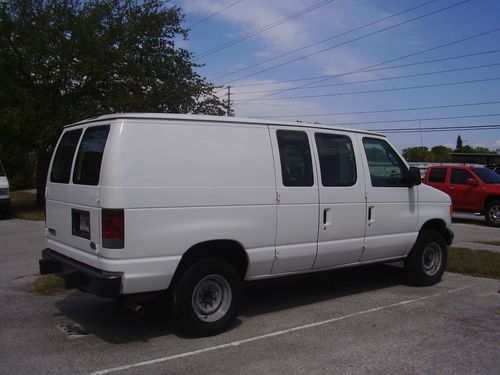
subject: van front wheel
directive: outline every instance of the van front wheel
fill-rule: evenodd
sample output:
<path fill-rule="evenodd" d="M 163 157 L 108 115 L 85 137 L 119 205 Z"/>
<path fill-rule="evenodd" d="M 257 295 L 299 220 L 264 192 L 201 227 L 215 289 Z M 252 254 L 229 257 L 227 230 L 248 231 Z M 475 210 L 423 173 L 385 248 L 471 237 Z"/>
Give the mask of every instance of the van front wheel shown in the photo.
<path fill-rule="evenodd" d="M 226 261 L 219 259 L 204 259 L 190 265 L 183 273 L 173 290 L 170 301 L 172 314 L 175 320 L 182 326 L 183 330 L 197 336 L 208 336 L 220 333 L 227 329 L 235 319 L 241 305 L 242 293 L 241 278 L 234 268 Z"/>
<path fill-rule="evenodd" d="M 440 281 L 445 269 L 447 260 L 447 245 L 442 235 L 438 231 L 429 230 L 420 234 L 410 253 L 404 262 L 405 272 L 408 279 L 411 283 L 420 286 L 433 285 Z"/>

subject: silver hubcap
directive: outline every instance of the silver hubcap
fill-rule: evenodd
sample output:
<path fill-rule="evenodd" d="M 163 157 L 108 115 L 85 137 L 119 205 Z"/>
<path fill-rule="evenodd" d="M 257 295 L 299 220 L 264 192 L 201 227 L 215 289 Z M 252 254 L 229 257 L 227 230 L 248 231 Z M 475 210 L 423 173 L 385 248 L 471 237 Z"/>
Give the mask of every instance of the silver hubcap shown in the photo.
<path fill-rule="evenodd" d="M 232 299 L 232 293 L 228 281 L 221 275 L 214 274 L 212 275 L 208 275 L 199 282 L 194 290 L 192 297 L 192 307 L 199 319 L 208 322 L 214 322 L 222 318 L 226 314 L 230 307 Z"/>
<path fill-rule="evenodd" d="M 441 248 L 439 244 L 435 242 L 430 242 L 425 248 L 423 252 L 422 260 L 423 268 L 424 272 L 429 276 L 434 276 L 439 270 L 441 266 L 442 260 L 442 253 Z"/>
<path fill-rule="evenodd" d="M 488 216 L 491 222 L 495 224 L 500 224 L 500 205 L 492 205 L 489 210 L 488 212 Z"/>

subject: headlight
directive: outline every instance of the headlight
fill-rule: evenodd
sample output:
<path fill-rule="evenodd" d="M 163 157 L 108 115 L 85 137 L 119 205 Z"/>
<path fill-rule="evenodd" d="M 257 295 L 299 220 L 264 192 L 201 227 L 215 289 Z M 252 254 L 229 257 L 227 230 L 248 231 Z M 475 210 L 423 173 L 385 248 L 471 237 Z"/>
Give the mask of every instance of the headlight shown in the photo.
<path fill-rule="evenodd" d="M 9 196 L 9 192 L 10 192 L 9 188 L 0 188 L 0 195 L 5 195 Z"/>

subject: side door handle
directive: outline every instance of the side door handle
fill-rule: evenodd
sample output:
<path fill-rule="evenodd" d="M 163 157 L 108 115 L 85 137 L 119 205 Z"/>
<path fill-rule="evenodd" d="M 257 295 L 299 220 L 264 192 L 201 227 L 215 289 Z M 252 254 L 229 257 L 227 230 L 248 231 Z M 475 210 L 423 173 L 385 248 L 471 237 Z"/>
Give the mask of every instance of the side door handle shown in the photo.
<path fill-rule="evenodd" d="M 329 225 L 332 223 L 330 222 L 329 221 L 329 212 L 332 210 L 329 208 L 325 208 L 323 211 L 323 224 L 325 231 L 328 224 Z"/>
<path fill-rule="evenodd" d="M 374 206 L 369 206 L 368 209 L 368 225 L 371 225 L 374 221 Z"/>

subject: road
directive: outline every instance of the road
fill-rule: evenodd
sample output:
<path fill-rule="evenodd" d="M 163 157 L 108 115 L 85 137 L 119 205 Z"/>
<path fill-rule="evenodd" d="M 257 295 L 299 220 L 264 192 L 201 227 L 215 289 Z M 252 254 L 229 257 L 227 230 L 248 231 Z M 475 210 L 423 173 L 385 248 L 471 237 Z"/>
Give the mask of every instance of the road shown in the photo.
<path fill-rule="evenodd" d="M 446 273 L 442 282 L 432 287 L 418 288 L 404 285 L 399 268 L 383 266 L 331 272 L 253 283 L 247 286 L 244 306 L 236 323 L 228 332 L 214 337 L 195 339 L 184 336 L 170 323 L 165 308 L 154 306 L 143 316 L 132 313 L 116 302 L 73 291 L 51 296 L 35 296 L 32 291 L 37 271 L 37 262 L 43 243 L 42 231 L 43 223 L 12 220 L 0 222 L 0 374 L 106 373 L 127 374 L 234 374 L 277 373 L 320 374 L 332 373 L 413 374 L 497 374 L 500 367 L 499 343 L 500 333 L 500 298 L 498 281 Z M 478 225 L 460 222 L 458 229 L 468 225 L 473 234 Z"/>

